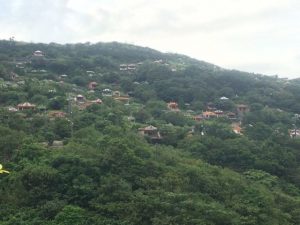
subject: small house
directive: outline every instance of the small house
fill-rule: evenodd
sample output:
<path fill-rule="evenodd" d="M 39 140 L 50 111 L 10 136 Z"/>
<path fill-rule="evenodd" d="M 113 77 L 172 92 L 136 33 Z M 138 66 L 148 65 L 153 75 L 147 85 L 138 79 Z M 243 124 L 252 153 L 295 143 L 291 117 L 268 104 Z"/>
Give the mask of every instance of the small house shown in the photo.
<path fill-rule="evenodd" d="M 95 76 L 95 72 L 93 71 L 86 71 L 87 75 L 90 77 L 94 77 Z"/>
<path fill-rule="evenodd" d="M 161 59 L 157 60 L 155 60 L 154 63 L 161 64 L 163 64 L 163 60 Z"/>
<path fill-rule="evenodd" d="M 78 106 L 80 110 L 83 110 L 90 106 L 94 104 L 102 104 L 102 100 L 101 99 L 98 99 L 94 100 L 83 102 L 80 104 Z"/>
<path fill-rule="evenodd" d="M 291 129 L 290 131 L 289 129 L 289 134 L 291 138 L 300 138 L 300 130 L 298 129 Z"/>
<path fill-rule="evenodd" d="M 114 97 L 115 100 L 126 104 L 129 104 L 130 97 L 128 96 L 120 96 L 118 97 Z"/>
<path fill-rule="evenodd" d="M 79 95 L 76 96 L 76 101 L 79 102 L 84 102 L 85 98 L 84 100 L 84 96 L 79 94 Z"/>
<path fill-rule="evenodd" d="M 119 66 L 120 71 L 127 71 L 128 67 L 127 69 L 127 64 L 120 64 L 120 68 Z"/>
<path fill-rule="evenodd" d="M 227 114 L 227 118 L 231 120 L 236 120 L 237 118 L 237 117 L 236 113 L 232 112 L 228 112 Z"/>
<path fill-rule="evenodd" d="M 205 119 L 210 119 L 218 117 L 216 116 L 218 115 L 214 112 L 206 111 L 202 113 L 202 117 Z"/>
<path fill-rule="evenodd" d="M 10 106 L 6 109 L 10 112 L 17 112 L 19 110 L 17 108 Z"/>
<path fill-rule="evenodd" d="M 64 142 L 63 141 L 55 140 L 54 140 L 51 146 L 53 148 L 62 148 L 64 146 Z"/>
<path fill-rule="evenodd" d="M 113 94 L 111 94 L 115 97 L 120 97 L 121 95 L 120 91 L 113 91 Z"/>
<path fill-rule="evenodd" d="M 240 127 L 240 123 L 234 123 L 231 125 L 232 129 L 232 130 L 235 134 L 242 135 L 242 128 Z"/>
<path fill-rule="evenodd" d="M 136 70 L 136 64 L 129 64 L 127 67 L 128 70 L 133 71 L 131 70 Z"/>
<path fill-rule="evenodd" d="M 17 62 L 19 63 L 16 63 L 15 67 L 16 65 L 16 68 L 23 69 L 25 68 L 25 63 L 21 62 Z"/>
<path fill-rule="evenodd" d="M 178 105 L 178 103 L 174 102 L 169 102 L 167 105 L 168 109 L 170 109 L 172 111 L 180 111 Z"/>
<path fill-rule="evenodd" d="M 140 128 L 139 130 L 139 133 L 143 136 L 145 136 L 151 139 L 161 139 L 161 136 L 157 128 L 151 125 L 144 128 Z"/>
<path fill-rule="evenodd" d="M 199 122 L 200 121 L 203 119 L 203 115 L 197 115 L 193 117 L 194 120 Z"/>
<path fill-rule="evenodd" d="M 34 110 L 36 107 L 37 106 L 28 102 L 26 102 L 24 103 L 18 104 L 17 107 L 18 110 Z"/>
<path fill-rule="evenodd" d="M 66 117 L 66 113 L 62 111 L 51 111 L 48 113 L 48 117 L 53 118 L 65 118 Z"/>
<path fill-rule="evenodd" d="M 222 117 L 224 117 L 225 116 L 223 111 L 221 110 L 215 110 L 214 113 L 215 113 L 217 118 Z"/>
<path fill-rule="evenodd" d="M 102 91 L 102 95 L 105 96 L 112 96 L 112 90 L 109 89 L 105 89 Z"/>
<path fill-rule="evenodd" d="M 89 89 L 92 90 L 93 90 L 97 87 L 98 83 L 96 82 L 90 82 L 88 86 Z"/>
<path fill-rule="evenodd" d="M 227 100 L 228 100 L 230 99 L 224 96 L 223 96 L 219 98 L 221 99 L 219 100 L 224 100 L 222 101 Z"/>
<path fill-rule="evenodd" d="M 39 50 L 35 50 L 37 51 L 34 51 L 33 56 L 38 57 L 43 57 L 44 55 L 45 54 L 41 51 Z"/>
<path fill-rule="evenodd" d="M 102 104 L 102 100 L 98 98 L 98 99 L 90 101 L 89 102 L 93 104 Z"/>
<path fill-rule="evenodd" d="M 68 76 L 69 75 L 63 74 L 61 76 L 60 74 L 60 79 L 66 79 Z"/>

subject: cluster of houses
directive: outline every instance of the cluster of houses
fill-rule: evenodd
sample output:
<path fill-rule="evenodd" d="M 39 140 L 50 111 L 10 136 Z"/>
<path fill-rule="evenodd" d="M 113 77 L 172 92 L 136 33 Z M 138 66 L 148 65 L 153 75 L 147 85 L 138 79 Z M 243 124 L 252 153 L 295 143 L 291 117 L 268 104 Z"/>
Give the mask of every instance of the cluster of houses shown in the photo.
<path fill-rule="evenodd" d="M 102 90 L 102 96 L 111 97 L 115 100 L 126 104 L 129 104 L 130 98 L 128 95 L 121 95 L 121 92 L 119 91 L 113 91 L 110 89 L 106 89 Z"/>
<path fill-rule="evenodd" d="M 205 120 L 208 120 L 216 118 L 229 118 L 232 122 L 231 126 L 234 133 L 238 134 L 242 134 L 241 119 L 250 109 L 248 105 L 242 104 L 238 104 L 233 112 L 225 112 L 209 104 L 206 110 L 198 114 L 191 110 L 185 110 L 184 115 L 198 122 Z M 83 110 L 94 104 L 102 104 L 102 100 L 98 98 L 94 100 L 87 100 L 82 94 L 77 94 L 71 101 L 79 110 Z M 157 141 L 163 139 L 157 127 L 150 125 L 137 130 L 141 135 L 146 137 L 153 141 Z M 130 97 L 127 95 L 122 95 L 120 91 L 114 91 L 108 88 L 106 88 L 101 91 L 102 97 L 111 97 L 115 100 L 125 104 L 129 104 Z M 29 102 L 19 103 L 16 107 L 7 107 L 8 111 L 14 112 L 30 110 L 45 111 L 47 107 L 37 106 Z M 45 53 L 36 49 L 28 59 L 20 60 L 15 62 L 17 68 L 24 69 L 26 64 L 32 59 L 42 59 L 45 57 Z M 140 62 L 140 63 L 119 64 L 119 71 L 136 71 L 138 67 L 144 63 Z M 48 118 L 65 118 L 68 113 L 58 110 L 47 111 Z M 180 112 L 178 102 L 172 101 L 167 104 L 168 110 L 172 112 Z M 288 131 L 291 138 L 300 138 L 300 129 L 293 129 Z M 94 92 L 99 86 L 97 82 L 93 81 L 88 84 L 89 92 Z M 170 66 L 165 60 L 159 59 L 158 60 L 152 61 L 152 63 L 161 65 Z M 62 83 L 69 76 L 65 74 L 58 76 Z M 11 80 L 18 81 L 18 75 L 14 73 L 11 73 Z M 31 73 L 43 73 L 48 72 L 45 70 L 32 70 Z M 95 71 L 86 71 L 86 74 L 92 77 L 95 75 Z M 219 99 L 224 102 L 230 99 L 224 96 Z M 128 120 L 134 120 L 134 117 L 128 117 Z M 55 90 L 49 90 L 49 92 L 55 92 Z M 134 82 L 134 84 L 141 84 L 138 82 Z M 146 80 L 143 84 L 148 84 Z M 172 71 L 176 71 L 176 69 L 172 69 Z"/>
<path fill-rule="evenodd" d="M 83 110 L 90 106 L 94 104 L 102 104 L 102 100 L 98 98 L 99 99 L 91 100 L 87 100 L 83 95 L 79 94 L 74 98 L 75 105 L 81 110 Z"/>
<path fill-rule="evenodd" d="M 137 68 L 137 64 L 120 64 L 120 68 L 119 66 L 120 71 L 135 71 Z"/>
<path fill-rule="evenodd" d="M 138 63 L 124 64 L 120 64 L 119 66 L 119 70 L 122 71 L 134 71 L 138 68 L 137 67 L 143 64 L 143 62 L 140 62 Z M 168 66 L 170 65 L 166 62 L 166 61 L 162 59 L 157 59 L 159 60 L 155 60 L 151 63 L 158 64 Z M 172 71 L 176 71 L 175 67 L 174 69 L 173 67 Z"/>
<path fill-rule="evenodd" d="M 16 112 L 34 111 L 42 112 L 46 111 L 46 107 L 41 105 L 42 106 L 37 106 L 34 104 L 28 102 L 24 102 L 19 104 L 15 107 L 10 106 L 8 107 L 7 108 L 8 111 L 13 113 Z M 65 112 L 57 110 L 52 110 L 47 113 L 49 114 L 47 114 L 50 119 L 58 118 L 62 118 L 66 117 L 67 114 Z"/>
<path fill-rule="evenodd" d="M 213 108 L 208 108 L 208 110 L 203 112 L 200 114 L 193 117 L 193 118 L 195 121 L 199 121 L 207 119 L 220 118 L 227 118 L 234 121 L 237 120 L 238 120 L 243 117 L 246 113 L 250 111 L 250 110 L 249 106 L 242 104 L 240 104 L 236 106 L 236 112 L 225 112 L 221 110 Z"/>
<path fill-rule="evenodd" d="M 209 119 L 225 117 L 231 120 L 238 120 L 238 119 L 243 117 L 246 113 L 250 111 L 249 105 L 239 104 L 236 107 L 236 112 L 225 112 L 216 108 L 209 106 L 208 105 L 207 110 L 197 115 L 193 115 L 194 113 L 195 112 L 191 110 L 187 110 L 185 114 L 188 117 L 192 117 L 195 121 L 199 121 Z M 180 110 L 177 102 L 172 101 L 168 103 L 167 102 L 167 107 L 170 111 L 175 112 L 179 112 Z"/>
<path fill-rule="evenodd" d="M 216 109 L 212 107 L 208 107 L 208 111 L 205 111 L 198 115 L 196 115 L 192 116 L 192 118 L 196 121 L 201 121 L 216 118 L 225 117 L 230 119 L 233 121 L 231 125 L 232 131 L 236 134 L 242 135 L 242 132 L 241 123 L 238 118 L 241 118 L 246 113 L 250 111 L 249 106 L 242 104 L 236 106 L 236 113 L 232 112 L 224 112 L 221 110 Z M 138 129 L 139 134 L 150 139 L 152 141 L 157 141 L 162 139 L 162 137 L 157 127 L 150 125 L 145 127 L 141 128 Z M 172 112 L 180 112 L 180 110 L 177 102 L 172 101 L 168 103 L 167 104 L 167 108 Z M 194 132 L 194 128 L 192 128 L 192 130 L 187 134 L 191 136 Z M 191 117 L 190 113 L 188 113 L 184 115 L 189 115 L 189 117 Z M 201 135 L 204 135 L 203 131 Z M 188 110 L 186 111 L 190 111 L 192 110 Z"/>

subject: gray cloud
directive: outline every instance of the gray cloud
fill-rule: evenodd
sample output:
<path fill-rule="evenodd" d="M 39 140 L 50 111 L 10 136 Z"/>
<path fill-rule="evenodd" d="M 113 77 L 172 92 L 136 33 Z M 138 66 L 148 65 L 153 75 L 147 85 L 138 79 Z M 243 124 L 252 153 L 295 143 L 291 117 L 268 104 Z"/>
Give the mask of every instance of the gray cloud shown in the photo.
<path fill-rule="evenodd" d="M 19 40 L 41 42 L 56 42 L 60 43 L 90 41 L 123 41 L 132 42 L 166 51 L 186 53 L 194 57 L 213 62 L 225 67 L 241 69 L 249 71 L 272 74 L 276 71 L 281 74 L 300 74 L 300 64 L 295 56 L 300 50 L 300 31 L 298 27 L 300 3 L 295 0 L 226 0 L 222 1 L 216 0 L 207 1 L 203 0 L 190 0 L 180 1 L 166 0 L 162 1 L 156 0 L 149 1 L 145 0 L 47 0 L 0 0 L 0 38 L 7 38 L 14 35 Z"/>

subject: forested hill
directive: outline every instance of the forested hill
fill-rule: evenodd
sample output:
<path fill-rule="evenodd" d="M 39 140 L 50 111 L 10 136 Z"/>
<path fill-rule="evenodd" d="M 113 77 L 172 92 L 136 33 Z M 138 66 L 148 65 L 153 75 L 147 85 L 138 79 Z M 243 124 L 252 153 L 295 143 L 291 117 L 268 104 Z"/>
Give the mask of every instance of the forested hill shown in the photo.
<path fill-rule="evenodd" d="M 75 225 L 95 224 L 104 225 L 242 225 L 300 225 L 300 120 L 300 79 L 290 80 L 223 69 L 215 65 L 193 59 L 183 55 L 157 52 L 153 49 L 118 43 L 76 44 L 40 44 L 9 41 L 0 41 L 0 162 L 3 166 L 0 170 L 0 225 Z"/>

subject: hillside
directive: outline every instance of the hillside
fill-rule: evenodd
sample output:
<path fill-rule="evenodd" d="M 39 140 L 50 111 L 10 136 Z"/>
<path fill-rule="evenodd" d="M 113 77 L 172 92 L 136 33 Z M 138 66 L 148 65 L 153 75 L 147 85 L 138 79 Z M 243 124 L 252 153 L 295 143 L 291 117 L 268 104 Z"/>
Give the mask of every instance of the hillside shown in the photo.
<path fill-rule="evenodd" d="M 300 106 L 299 81 L 223 69 L 215 65 L 177 54 L 162 53 L 152 49 L 119 43 L 75 44 L 60 45 L 55 43 L 45 44 L 0 41 L 0 162 L 9 173 L 0 173 L 0 225 L 21 224 L 71 225 L 76 224 L 151 225 L 175 224 L 240 225 L 300 225 L 300 137 L 299 123 Z"/>

